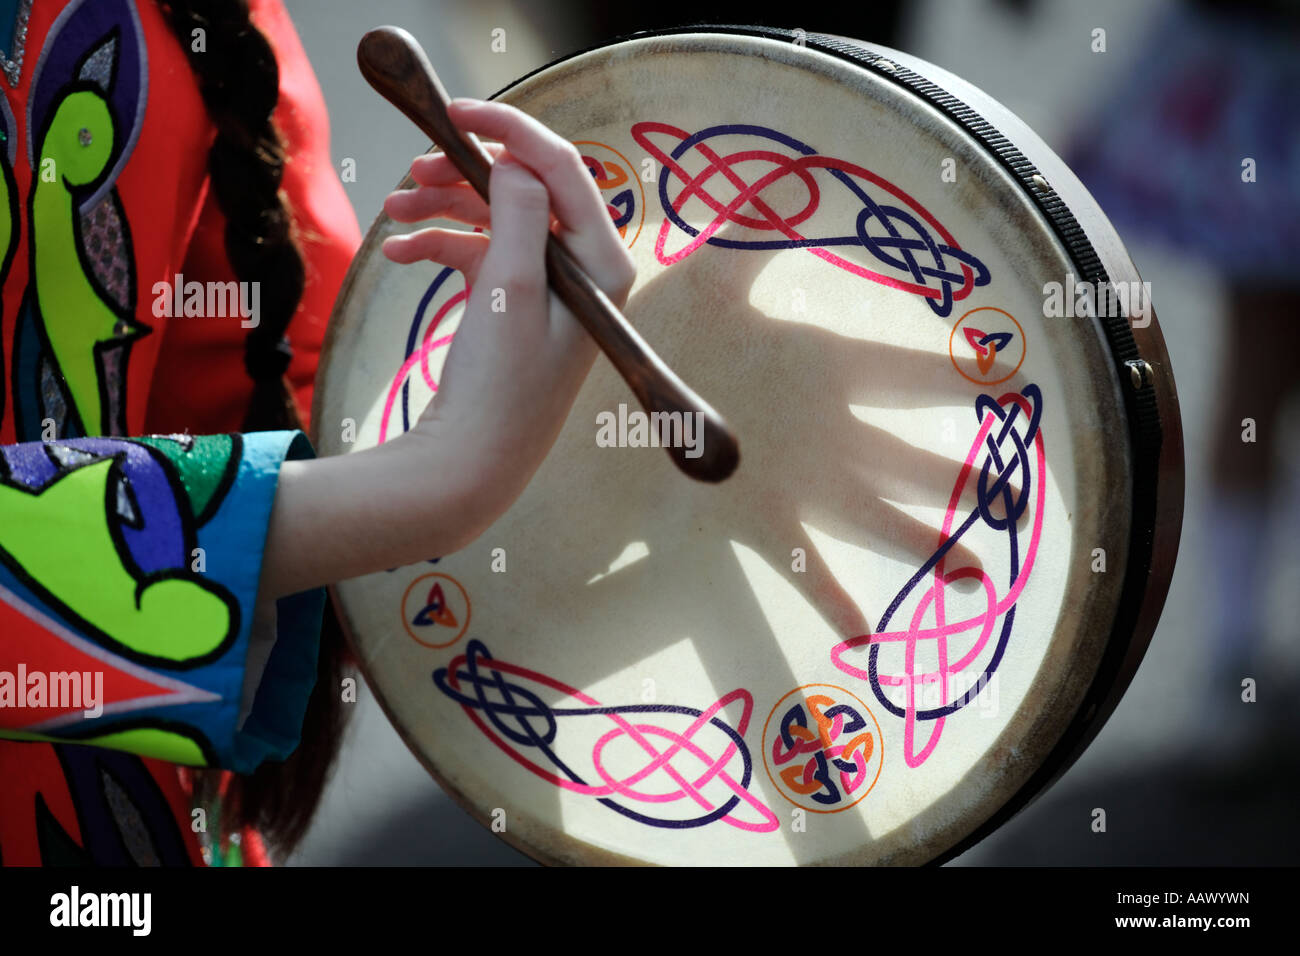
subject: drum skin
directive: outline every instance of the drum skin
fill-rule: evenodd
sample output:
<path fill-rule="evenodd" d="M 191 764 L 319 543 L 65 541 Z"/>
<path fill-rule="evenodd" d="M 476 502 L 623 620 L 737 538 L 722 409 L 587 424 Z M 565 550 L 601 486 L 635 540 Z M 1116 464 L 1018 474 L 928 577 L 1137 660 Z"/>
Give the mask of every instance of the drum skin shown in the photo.
<path fill-rule="evenodd" d="M 904 54 L 830 37 L 727 28 L 642 34 L 546 66 L 498 95 L 577 143 L 639 267 L 626 315 L 664 359 L 728 418 L 741 440 L 741 469 L 718 487 L 691 482 L 676 472 L 609 363 L 599 359 L 550 455 L 518 502 L 470 548 L 426 563 L 339 583 L 333 594 L 370 686 L 410 749 L 459 803 L 514 845 L 545 863 L 914 864 L 946 860 L 1004 821 L 1063 771 L 1103 724 L 1141 660 L 1168 588 L 1182 515 L 1182 442 L 1172 372 L 1148 297 L 1135 295 L 1103 316 L 1085 308 L 1087 282 L 1138 292 L 1141 279 L 1105 216 L 1057 157 L 1004 108 L 961 80 Z M 347 454 L 400 435 L 430 401 L 464 301 L 463 278 L 432 263 L 398 268 L 377 250 L 400 227 L 380 215 L 353 266 L 331 321 L 312 420 L 320 454 Z M 690 443 L 689 421 L 663 435 Z"/>

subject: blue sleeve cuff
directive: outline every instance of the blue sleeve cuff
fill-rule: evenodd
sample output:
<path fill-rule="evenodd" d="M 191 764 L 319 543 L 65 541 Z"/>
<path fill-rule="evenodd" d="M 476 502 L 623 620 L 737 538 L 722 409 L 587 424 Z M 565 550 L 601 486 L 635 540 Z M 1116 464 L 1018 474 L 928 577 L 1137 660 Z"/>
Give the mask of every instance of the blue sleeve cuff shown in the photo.
<path fill-rule="evenodd" d="M 260 623 L 274 627 L 273 644 L 254 693 L 251 709 L 231 736 L 231 754 L 221 762 L 236 772 L 250 773 L 265 761 L 284 761 L 299 744 L 307 705 L 316 681 L 319 643 L 326 593 L 323 587 L 276 599 L 271 613 L 256 614 L 260 597 L 248 602 L 243 597 L 256 591 L 281 462 L 315 457 L 305 433 L 280 431 L 244 434 L 245 460 L 250 476 L 263 487 L 250 504 L 250 539 L 246 553 L 256 559 L 249 562 L 252 590 L 241 589 L 241 603 L 247 610 L 248 633 L 241 635 L 242 653 L 247 667 L 248 649 L 256 638 L 269 639 L 270 635 L 253 634 Z"/>

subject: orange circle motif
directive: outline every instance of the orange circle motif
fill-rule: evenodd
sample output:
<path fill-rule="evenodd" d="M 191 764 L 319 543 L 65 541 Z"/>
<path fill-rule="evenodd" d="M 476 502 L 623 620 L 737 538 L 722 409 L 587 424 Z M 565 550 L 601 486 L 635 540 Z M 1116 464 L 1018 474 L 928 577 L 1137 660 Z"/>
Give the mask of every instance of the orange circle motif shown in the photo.
<path fill-rule="evenodd" d="M 416 578 L 407 588 L 403 596 L 400 611 L 403 626 L 410 637 L 423 646 L 436 649 L 452 646 L 467 631 L 471 613 L 470 601 L 464 587 L 451 576 L 440 573 L 429 573 Z"/>
<path fill-rule="evenodd" d="M 879 724 L 864 702 L 846 689 L 831 684 L 808 684 L 791 691 L 779 700 L 765 722 L 762 745 L 765 768 L 775 787 L 794 805 L 813 812 L 836 813 L 856 805 L 874 788 L 883 766 L 883 740 Z"/>
<path fill-rule="evenodd" d="M 645 196 L 641 180 L 632 164 L 621 152 L 606 144 L 595 141 L 573 141 L 600 191 L 618 231 L 629 249 L 633 246 L 640 234 L 645 219 Z"/>
<path fill-rule="evenodd" d="M 969 310 L 954 325 L 949 337 L 949 354 L 954 367 L 964 378 L 978 385 L 995 385 L 1010 379 L 1023 364 L 1027 347 L 1024 330 L 1011 314 L 999 308 L 987 306 Z"/>

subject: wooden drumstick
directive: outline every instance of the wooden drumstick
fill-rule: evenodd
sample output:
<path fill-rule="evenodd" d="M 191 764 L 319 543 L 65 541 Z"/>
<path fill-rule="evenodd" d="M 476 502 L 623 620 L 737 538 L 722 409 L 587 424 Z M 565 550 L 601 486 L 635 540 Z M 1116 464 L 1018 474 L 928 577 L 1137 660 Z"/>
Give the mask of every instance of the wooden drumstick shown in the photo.
<path fill-rule="evenodd" d="M 718 483 L 731 475 L 739 462 L 738 441 L 721 415 L 682 381 L 650 347 L 553 234 L 546 244 L 546 264 L 551 288 L 580 321 L 626 381 L 647 413 L 702 413 L 703 431 L 699 457 L 687 458 L 685 446 L 666 449 L 679 468 L 691 478 Z M 489 197 L 491 158 L 476 139 L 461 132 L 447 114 L 448 96 L 422 48 L 410 33 L 400 28 L 387 26 L 368 32 L 359 43 L 357 55 L 360 70 L 372 87 L 410 118 L 449 158 L 486 202 Z"/>

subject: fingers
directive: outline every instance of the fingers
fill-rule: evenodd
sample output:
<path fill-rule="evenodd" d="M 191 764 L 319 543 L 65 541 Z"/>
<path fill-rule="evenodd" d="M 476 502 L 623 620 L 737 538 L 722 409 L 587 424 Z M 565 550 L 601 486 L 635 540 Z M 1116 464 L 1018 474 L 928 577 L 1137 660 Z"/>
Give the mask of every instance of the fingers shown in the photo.
<path fill-rule="evenodd" d="M 528 167 L 547 187 L 557 216 L 565 228 L 574 231 L 603 229 L 617 234 L 600 198 L 599 191 L 575 147 L 539 121 L 516 109 L 500 103 L 470 100 L 453 100 L 449 107 L 449 113 L 456 124 L 463 130 L 498 140 L 511 155 Z"/>
<path fill-rule="evenodd" d="M 381 248 L 386 257 L 399 264 L 408 264 L 425 260 L 431 260 L 462 272 L 469 284 L 473 287 L 490 243 L 489 238 L 484 234 L 434 227 L 408 234 L 388 237 Z"/>
<path fill-rule="evenodd" d="M 467 184 L 462 182 L 456 184 L 436 186 L 422 186 L 412 189 L 393 192 L 385 199 L 383 207 L 385 213 L 396 222 L 410 223 L 436 218 L 446 218 L 485 228 L 490 220 L 487 203 Z"/>
<path fill-rule="evenodd" d="M 483 271 L 488 280 L 482 285 L 505 288 L 509 311 L 527 315 L 532 310 L 547 311 L 548 295 L 545 262 L 545 244 L 550 226 L 550 202 L 545 185 L 526 168 L 506 155 L 497 160 L 492 169 L 490 184 L 491 245 L 484 261 Z"/>
<path fill-rule="evenodd" d="M 428 186 L 450 185 L 464 181 L 464 176 L 447 155 L 439 151 L 418 156 L 412 163 L 411 176 L 419 185 Z M 484 147 L 494 161 L 506 148 L 500 143 L 483 143 Z"/>
<path fill-rule="evenodd" d="M 523 265 L 526 256 L 527 277 L 520 280 L 527 286 L 540 274 L 544 282 L 544 246 L 546 235 L 558 219 L 557 233 L 598 285 L 621 307 L 635 280 L 636 268 L 611 218 L 601 194 L 577 149 L 537 120 L 506 104 L 456 99 L 448 109 L 453 120 L 462 130 L 498 141 L 484 146 L 495 161 L 491 183 L 491 209 L 465 182 L 461 173 L 444 153 L 432 153 L 415 158 L 410 172 L 418 187 L 393 193 L 385 200 L 384 211 L 397 222 L 415 222 L 435 218 L 447 218 L 483 228 L 490 225 L 502 248 L 493 261 Z M 393 242 L 391 258 L 398 262 L 430 258 L 449 264 L 446 257 L 458 255 L 480 265 L 483 254 L 480 241 L 468 246 L 433 230 Z M 513 160 L 513 165 L 497 183 L 496 167 Z M 545 219 L 545 230 L 537 235 L 532 228 L 540 214 Z M 526 203 L 517 222 L 515 203 Z M 507 206 L 498 206 L 498 192 Z"/>

